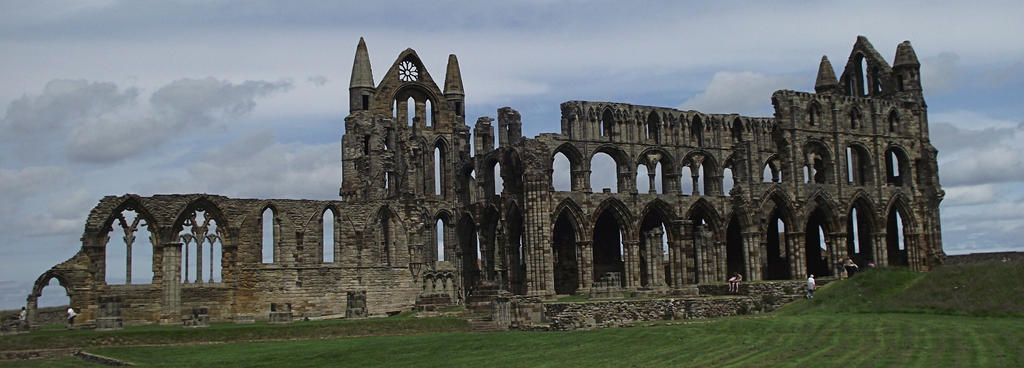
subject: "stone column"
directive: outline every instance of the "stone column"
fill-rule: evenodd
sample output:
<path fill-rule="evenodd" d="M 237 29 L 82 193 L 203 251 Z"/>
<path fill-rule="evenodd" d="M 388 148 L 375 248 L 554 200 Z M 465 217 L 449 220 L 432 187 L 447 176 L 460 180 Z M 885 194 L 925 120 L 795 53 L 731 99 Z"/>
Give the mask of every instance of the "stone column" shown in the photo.
<path fill-rule="evenodd" d="M 524 180 L 523 207 L 524 211 L 523 248 L 529 254 L 527 258 L 527 294 L 533 296 L 547 296 L 554 295 L 553 264 L 551 252 L 550 216 L 548 212 L 548 189 L 550 185 L 550 178 L 540 175 L 526 174 Z"/>
<path fill-rule="evenodd" d="M 873 234 L 874 238 L 874 244 L 873 248 L 874 256 L 874 262 L 876 266 L 880 267 L 888 265 L 887 254 L 888 251 L 886 241 L 886 237 L 887 233 L 883 232 L 878 232 Z"/>
<path fill-rule="evenodd" d="M 646 233 L 646 252 L 645 256 L 647 261 L 645 266 L 648 277 L 648 285 L 644 285 L 649 288 L 659 288 L 664 286 L 663 249 L 662 251 L 661 242 L 663 232 L 660 227 L 651 230 Z"/>
<path fill-rule="evenodd" d="M 162 311 L 161 324 L 173 324 L 180 323 L 181 303 L 181 261 L 181 255 L 182 243 L 168 243 L 163 245 L 162 250 L 163 261 L 162 274 L 163 279 L 162 286 L 162 296 L 161 301 Z"/>
<path fill-rule="evenodd" d="M 184 249 L 184 258 L 185 262 L 184 275 L 184 283 L 189 283 L 188 273 L 189 275 L 189 265 L 187 261 L 189 258 L 189 252 L 188 241 L 187 241 L 181 245 Z M 181 262 L 181 253 L 179 250 L 178 257 L 178 264 L 182 263 Z M 180 267 L 179 270 L 180 273 Z"/>
<path fill-rule="evenodd" d="M 128 235 L 125 236 L 126 246 L 126 284 L 132 284 L 132 242 L 129 241 Z M 134 240 L 134 236 L 132 236 L 130 240 Z"/>
<path fill-rule="evenodd" d="M 805 257 L 804 240 L 800 233 L 793 233 L 787 232 L 786 235 L 787 241 L 791 248 L 790 257 L 794 278 L 799 279 L 803 279 L 807 277 L 807 270 Z"/>
<path fill-rule="evenodd" d="M 650 167 L 648 167 L 648 173 L 649 187 L 648 194 L 655 194 L 657 193 L 656 188 L 656 180 L 655 182 L 656 172 Z"/>
<path fill-rule="evenodd" d="M 743 237 L 745 263 L 745 271 L 747 280 L 752 281 L 761 279 L 761 273 L 762 255 L 758 240 L 758 233 L 754 232 L 747 232 Z"/>
<path fill-rule="evenodd" d="M 587 290 L 591 288 L 593 283 L 593 270 L 592 255 L 591 242 L 585 241 L 583 242 L 577 242 L 577 258 L 578 280 L 578 291 Z"/>
<path fill-rule="evenodd" d="M 625 287 L 634 290 L 640 286 L 640 275 L 638 262 L 639 254 L 639 242 L 635 241 L 628 241 L 624 240 L 622 243 L 624 248 L 623 260 L 624 264 L 624 273 L 623 277 L 625 281 Z"/>
<path fill-rule="evenodd" d="M 725 241 L 719 241 L 715 242 L 715 246 L 716 254 L 715 253 L 716 264 L 715 281 L 719 282 L 724 281 L 728 278 L 727 275 L 727 265 L 726 261 L 727 249 L 726 247 L 727 245 Z"/>
<path fill-rule="evenodd" d="M 194 282 L 199 283 L 203 283 L 203 269 L 202 262 L 203 258 L 202 255 L 204 254 L 202 253 L 204 240 L 202 237 L 196 237 L 196 255 L 195 253 L 196 260 L 196 277 Z"/>
<path fill-rule="evenodd" d="M 686 231 L 690 226 L 691 222 L 687 220 L 678 220 L 673 223 L 681 237 L 673 243 L 670 243 L 674 245 L 670 250 L 670 260 L 672 271 L 673 287 L 680 288 L 691 281 L 689 277 L 688 270 L 689 246 L 692 246 L 693 242 L 692 234 Z"/>

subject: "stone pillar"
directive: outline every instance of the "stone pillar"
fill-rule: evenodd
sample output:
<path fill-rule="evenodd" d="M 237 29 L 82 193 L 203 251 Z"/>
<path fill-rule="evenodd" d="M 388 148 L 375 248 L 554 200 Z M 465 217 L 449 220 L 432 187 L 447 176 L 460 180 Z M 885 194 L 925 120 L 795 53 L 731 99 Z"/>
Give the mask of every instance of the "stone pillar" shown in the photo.
<path fill-rule="evenodd" d="M 846 271 L 842 268 L 846 258 L 846 233 L 837 233 L 833 234 L 829 234 L 830 244 L 829 266 L 834 277 L 838 278 L 842 277 L 842 273 Z"/>
<path fill-rule="evenodd" d="M 638 262 L 639 254 L 639 242 L 632 240 L 628 241 L 624 240 L 622 242 L 624 249 L 623 259 L 624 263 L 624 273 L 625 287 L 628 289 L 634 289 L 634 290 L 640 286 L 640 275 Z"/>
<path fill-rule="evenodd" d="M 580 291 L 591 289 L 593 282 L 593 263 L 592 259 L 593 253 L 591 246 L 591 242 L 586 241 L 584 242 L 577 242 L 577 259 L 578 281 L 579 282 L 578 289 Z"/>
<path fill-rule="evenodd" d="M 672 224 L 675 226 L 680 237 L 675 243 L 675 247 L 671 249 L 670 260 L 672 264 L 673 286 L 679 288 L 686 284 L 693 282 L 689 273 L 689 257 L 693 250 L 693 234 L 685 230 L 691 229 L 692 222 L 688 220 L 678 220 Z"/>
<path fill-rule="evenodd" d="M 132 284 L 132 243 L 127 240 L 130 239 L 126 236 L 125 238 L 126 242 L 126 284 Z M 134 237 L 131 238 L 134 240 Z"/>
<path fill-rule="evenodd" d="M 575 192 L 587 192 L 589 187 L 589 178 L 590 170 L 572 170 L 570 177 L 571 189 Z"/>
<path fill-rule="evenodd" d="M 745 267 L 746 279 L 752 281 L 757 280 L 761 280 L 762 267 L 759 266 L 762 264 L 762 255 L 758 240 L 758 233 L 754 232 L 749 232 L 743 235 Z"/>
<path fill-rule="evenodd" d="M 791 268 L 795 279 L 803 279 L 807 277 L 807 270 L 805 256 L 805 250 L 803 246 L 805 241 L 801 235 L 804 234 L 793 232 L 795 233 L 786 232 L 787 243 L 791 246 L 790 251 Z"/>
<path fill-rule="evenodd" d="M 523 209 L 524 207 L 523 240 L 524 251 L 529 252 L 527 259 L 527 273 L 526 277 L 527 289 L 527 294 L 533 296 L 547 296 L 554 295 L 553 264 L 551 251 L 550 216 L 548 212 L 548 189 L 550 185 L 550 179 L 542 175 L 529 175 L 525 176 Z"/>
<path fill-rule="evenodd" d="M 181 255 L 182 243 L 168 243 L 163 245 L 162 250 L 163 261 L 162 268 L 162 296 L 161 301 L 162 311 L 161 324 L 175 324 L 180 323 L 181 297 Z"/>
<path fill-rule="evenodd" d="M 201 237 L 196 237 L 196 255 L 195 253 L 196 260 L 196 277 L 194 282 L 199 283 L 203 283 L 203 268 L 202 264 L 203 256 L 203 247 L 204 239 Z"/>
<path fill-rule="evenodd" d="M 727 245 L 725 241 L 719 241 L 715 243 L 715 248 L 716 252 L 715 256 L 716 262 L 715 282 L 721 282 L 727 280 L 727 265 L 726 261 L 727 249 L 726 247 Z"/>
<path fill-rule="evenodd" d="M 708 232 L 705 225 L 697 226 L 693 235 L 693 245 L 696 250 L 695 267 L 695 282 L 700 283 L 706 283 L 711 281 L 711 267 L 710 263 L 712 258 L 712 254 L 710 240 L 708 237 Z"/>
<path fill-rule="evenodd" d="M 617 183 L 618 193 L 636 193 L 635 175 L 628 172 L 619 172 L 617 175 Z"/>
<path fill-rule="evenodd" d="M 659 226 L 651 230 L 646 233 L 646 252 L 645 257 L 647 262 L 645 266 L 648 277 L 648 284 L 644 286 L 650 288 L 659 288 L 664 286 L 663 249 L 662 251 L 661 242 L 663 232 Z"/>
<path fill-rule="evenodd" d="M 924 271 L 924 266 L 923 261 L 924 257 L 924 253 L 920 246 L 920 234 L 914 233 L 909 234 L 905 234 L 905 247 L 907 254 L 910 269 L 916 271 Z"/>
<path fill-rule="evenodd" d="M 888 251 L 886 241 L 886 237 L 887 233 L 883 232 L 878 232 L 873 234 L 874 238 L 874 244 L 873 249 L 874 255 L 873 259 L 876 266 L 880 267 L 888 265 L 887 255 Z"/>
<path fill-rule="evenodd" d="M 649 187 L 648 194 L 655 194 L 657 193 L 656 188 L 656 180 L 655 182 L 656 173 L 653 168 L 648 167 L 648 173 Z"/>

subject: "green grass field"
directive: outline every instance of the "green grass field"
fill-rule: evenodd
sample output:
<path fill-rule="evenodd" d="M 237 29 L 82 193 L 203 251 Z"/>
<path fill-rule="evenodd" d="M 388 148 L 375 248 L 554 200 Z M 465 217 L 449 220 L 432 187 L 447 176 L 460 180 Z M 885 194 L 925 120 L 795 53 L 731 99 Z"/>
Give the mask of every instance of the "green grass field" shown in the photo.
<path fill-rule="evenodd" d="M 979 366 L 1001 367 L 1024 366 L 1024 308 L 1019 300 L 1024 294 L 1024 282 L 1005 282 L 1024 267 L 1021 262 L 947 267 L 923 274 L 901 270 L 875 270 L 822 288 L 813 300 L 800 300 L 772 314 L 704 320 L 664 321 L 636 327 L 590 331 L 469 333 L 461 320 L 396 317 L 381 320 L 308 322 L 285 326 L 253 325 L 219 325 L 206 329 L 187 330 L 164 327 L 133 328 L 107 333 L 87 331 L 46 331 L 54 341 L 68 341 L 64 345 L 83 346 L 90 352 L 155 367 L 399 366 L 507 366 L 511 367 L 622 366 L 814 366 L 859 367 L 894 366 Z M 193 340 L 200 344 L 149 346 L 120 346 L 94 339 L 103 335 L 129 343 L 152 341 L 176 344 Z M 0 366 L 83 366 L 81 361 L 68 360 L 29 362 L 0 362 Z M 27 344 L 34 334 L 3 337 L 0 351 Z M 226 343 L 234 340 L 278 340 Z"/>

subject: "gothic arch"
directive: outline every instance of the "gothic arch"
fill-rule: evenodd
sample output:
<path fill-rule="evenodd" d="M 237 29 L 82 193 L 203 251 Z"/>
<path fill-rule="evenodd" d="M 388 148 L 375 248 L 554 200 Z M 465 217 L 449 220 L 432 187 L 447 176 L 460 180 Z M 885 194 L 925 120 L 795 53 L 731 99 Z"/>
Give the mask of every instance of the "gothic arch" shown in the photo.
<path fill-rule="evenodd" d="M 103 226 L 99 228 L 96 234 L 98 241 L 109 233 L 114 222 L 121 214 L 124 210 L 134 210 L 141 217 L 146 220 L 152 233 L 161 228 L 150 211 L 143 205 L 141 199 L 136 195 L 127 195 L 114 209 L 107 214 L 106 218 L 103 222 Z"/>
<path fill-rule="evenodd" d="M 885 212 L 882 216 L 887 216 L 893 209 L 898 210 L 905 227 L 916 231 L 917 227 L 917 222 L 906 195 L 901 192 L 897 192 L 892 195 L 887 203 Z"/>
<path fill-rule="evenodd" d="M 576 236 L 576 241 L 585 241 L 589 239 L 588 233 L 589 223 L 583 215 L 582 209 L 579 206 L 572 198 L 565 198 L 556 206 L 551 216 L 552 232 L 556 223 L 563 212 L 567 215 L 571 225 L 575 232 Z"/>
<path fill-rule="evenodd" d="M 716 240 L 720 240 L 721 236 L 720 231 L 724 226 L 724 220 L 712 204 L 705 198 L 699 198 L 688 209 L 684 217 L 686 219 L 692 220 L 702 213 L 712 231 Z"/>
<path fill-rule="evenodd" d="M 189 217 L 193 211 L 205 211 L 212 219 L 216 221 L 219 226 L 229 227 L 227 218 L 217 204 L 205 197 L 199 197 L 189 202 L 177 215 L 171 228 L 173 235 L 176 236 L 182 229 L 184 223 Z M 261 215 L 266 206 L 259 212 Z M 278 209 L 274 208 L 275 215 Z"/>
<path fill-rule="evenodd" d="M 556 149 L 551 152 L 548 162 L 549 165 L 553 165 L 553 160 L 558 153 L 562 153 L 569 161 L 572 170 L 577 170 L 584 167 L 584 159 L 580 150 L 571 142 L 565 142 L 557 147 Z"/>
<path fill-rule="evenodd" d="M 820 209 L 822 214 L 825 215 L 825 231 L 831 233 L 840 231 L 838 224 L 840 217 L 838 210 L 839 206 L 835 201 L 822 190 L 819 190 L 812 194 L 803 206 L 798 217 L 801 223 L 806 223 L 810 215 Z"/>
<path fill-rule="evenodd" d="M 868 217 L 870 220 L 870 224 L 874 230 L 878 224 L 877 217 L 877 207 L 871 199 L 871 197 L 869 193 L 862 189 L 858 189 L 850 198 L 849 203 L 844 214 L 849 214 L 855 208 L 859 210 L 863 209 L 868 211 Z"/>
<path fill-rule="evenodd" d="M 598 218 L 606 211 L 609 211 L 616 220 L 623 232 L 623 240 L 634 238 L 635 230 L 633 223 L 635 218 L 626 205 L 618 199 L 614 198 L 607 198 L 598 205 L 591 216 L 591 223 L 597 223 Z"/>
<path fill-rule="evenodd" d="M 675 230 L 672 229 L 669 225 L 678 220 L 674 207 L 670 205 L 666 202 L 659 198 L 657 198 L 644 205 L 640 213 L 639 217 L 641 220 L 647 217 L 647 214 L 656 213 L 665 220 L 667 229 L 670 234 L 677 235 Z"/>
<path fill-rule="evenodd" d="M 32 292 L 29 296 L 29 301 L 36 301 L 42 294 L 42 289 L 46 287 L 52 279 L 56 279 L 60 285 L 64 288 L 69 296 L 70 297 L 75 289 L 69 280 L 71 277 L 62 270 L 50 269 L 38 277 L 33 286 Z"/>

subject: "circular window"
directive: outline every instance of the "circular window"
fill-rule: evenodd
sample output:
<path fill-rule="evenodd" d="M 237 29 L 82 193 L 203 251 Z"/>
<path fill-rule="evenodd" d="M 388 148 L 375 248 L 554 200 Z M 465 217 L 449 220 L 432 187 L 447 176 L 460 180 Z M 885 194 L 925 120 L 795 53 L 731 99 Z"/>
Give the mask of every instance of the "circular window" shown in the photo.
<path fill-rule="evenodd" d="M 408 82 L 418 80 L 419 74 L 417 66 L 412 62 L 407 60 L 400 63 L 399 66 L 399 77 L 401 81 Z"/>

